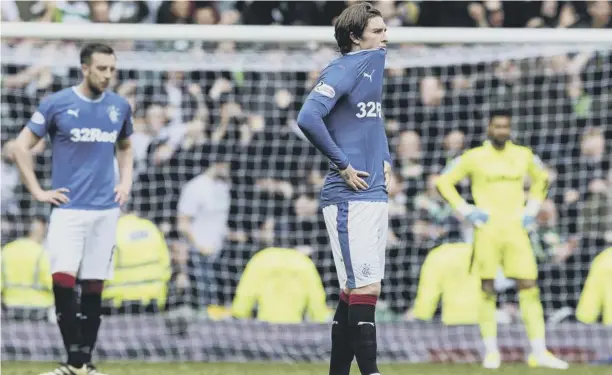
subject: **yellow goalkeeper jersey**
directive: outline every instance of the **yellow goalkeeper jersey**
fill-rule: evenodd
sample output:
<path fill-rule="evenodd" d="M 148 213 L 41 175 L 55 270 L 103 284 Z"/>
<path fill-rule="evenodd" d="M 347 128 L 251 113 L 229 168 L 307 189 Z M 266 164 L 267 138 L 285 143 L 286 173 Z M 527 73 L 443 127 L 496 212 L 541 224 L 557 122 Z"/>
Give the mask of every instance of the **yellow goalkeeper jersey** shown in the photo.
<path fill-rule="evenodd" d="M 596 323 L 601 314 L 603 325 L 612 326 L 612 246 L 597 256 L 592 263 L 590 270 L 577 307 L 576 314 L 577 319 L 586 324 L 591 324 Z"/>
<path fill-rule="evenodd" d="M 240 280 L 232 306 L 232 315 L 237 318 L 251 318 L 253 309 L 257 306 L 257 319 L 272 323 L 298 323 L 303 321 L 305 316 L 314 321 L 323 322 L 329 317 L 331 312 L 326 305 L 326 295 L 319 274 L 313 261 L 307 256 L 293 249 L 279 248 L 267 248 L 257 253 L 248 263 Z"/>
<path fill-rule="evenodd" d="M 504 221 L 521 219 L 524 210 L 525 200 L 524 188 L 526 177 L 530 177 L 531 183 L 529 194 L 529 199 L 541 203 L 546 197 L 548 186 L 548 175 L 540 159 L 528 148 L 508 142 L 502 151 L 496 149 L 487 141 L 481 146 L 469 150 L 446 166 L 437 182 L 437 186 L 441 194 L 455 209 L 466 203 L 453 186 L 466 177 L 471 180 L 471 191 L 476 206 L 490 214 L 491 221 Z"/>

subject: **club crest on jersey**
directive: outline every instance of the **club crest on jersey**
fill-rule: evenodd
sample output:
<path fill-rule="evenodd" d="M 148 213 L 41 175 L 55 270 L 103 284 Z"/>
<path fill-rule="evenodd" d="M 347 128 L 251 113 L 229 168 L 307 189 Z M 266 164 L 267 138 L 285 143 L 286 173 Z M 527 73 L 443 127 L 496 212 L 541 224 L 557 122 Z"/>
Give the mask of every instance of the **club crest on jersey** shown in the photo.
<path fill-rule="evenodd" d="M 107 112 L 108 116 L 112 123 L 116 123 L 119 121 L 120 113 L 119 109 L 116 106 L 112 105 L 108 107 Z"/>
<path fill-rule="evenodd" d="M 326 84 L 322 81 L 318 83 L 314 89 L 314 91 L 320 94 L 329 98 L 334 98 L 335 96 L 335 92 L 334 88 L 329 85 Z"/>

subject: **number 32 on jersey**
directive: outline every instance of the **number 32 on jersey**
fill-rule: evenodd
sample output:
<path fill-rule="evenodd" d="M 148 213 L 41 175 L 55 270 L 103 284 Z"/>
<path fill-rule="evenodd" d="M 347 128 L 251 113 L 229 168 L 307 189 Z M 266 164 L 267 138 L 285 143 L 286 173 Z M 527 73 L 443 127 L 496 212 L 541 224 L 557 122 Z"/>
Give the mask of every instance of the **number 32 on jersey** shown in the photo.
<path fill-rule="evenodd" d="M 359 111 L 356 115 L 357 118 L 382 118 L 382 108 L 380 102 L 360 102 L 357 104 Z"/>

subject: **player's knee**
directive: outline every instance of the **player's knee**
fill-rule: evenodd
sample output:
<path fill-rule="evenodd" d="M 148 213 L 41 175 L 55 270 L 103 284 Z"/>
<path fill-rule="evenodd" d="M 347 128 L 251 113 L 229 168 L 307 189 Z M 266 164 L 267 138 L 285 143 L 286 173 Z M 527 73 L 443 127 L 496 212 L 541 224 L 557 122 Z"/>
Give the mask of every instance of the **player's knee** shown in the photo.
<path fill-rule="evenodd" d="M 82 280 L 81 283 L 83 293 L 88 294 L 101 294 L 103 290 L 104 284 L 104 280 Z"/>
<path fill-rule="evenodd" d="M 488 294 L 493 294 L 495 293 L 494 284 L 494 280 L 482 280 L 481 285 L 483 291 Z"/>
<path fill-rule="evenodd" d="M 521 290 L 529 289 L 537 287 L 537 283 L 536 280 L 532 280 L 518 279 L 517 282 L 518 289 Z"/>
<path fill-rule="evenodd" d="M 54 285 L 57 285 L 61 287 L 68 288 L 73 288 L 76 284 L 76 274 L 68 272 L 56 272 L 52 274 L 52 280 Z"/>
<path fill-rule="evenodd" d="M 359 288 L 352 289 L 350 290 L 350 294 L 360 294 L 373 295 L 377 297 L 380 295 L 381 291 L 381 284 L 380 282 L 376 282 Z"/>

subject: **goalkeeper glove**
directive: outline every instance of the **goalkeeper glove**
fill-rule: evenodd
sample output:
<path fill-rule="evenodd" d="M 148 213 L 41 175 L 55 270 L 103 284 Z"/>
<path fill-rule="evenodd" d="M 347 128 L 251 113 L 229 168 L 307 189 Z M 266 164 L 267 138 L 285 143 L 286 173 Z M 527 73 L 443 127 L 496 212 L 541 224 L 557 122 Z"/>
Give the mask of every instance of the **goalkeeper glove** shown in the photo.
<path fill-rule="evenodd" d="M 535 220 L 536 216 L 539 211 L 540 207 L 540 203 L 533 200 L 529 200 L 525 208 L 522 219 L 522 225 L 524 229 L 528 230 L 532 229 L 535 225 Z"/>
<path fill-rule="evenodd" d="M 459 208 L 460 213 L 474 225 L 474 226 L 479 227 L 483 225 L 487 222 L 489 218 L 489 214 L 486 212 L 473 205 L 465 204 Z"/>

